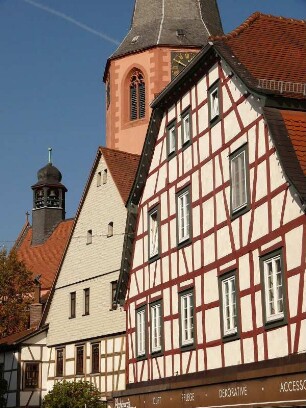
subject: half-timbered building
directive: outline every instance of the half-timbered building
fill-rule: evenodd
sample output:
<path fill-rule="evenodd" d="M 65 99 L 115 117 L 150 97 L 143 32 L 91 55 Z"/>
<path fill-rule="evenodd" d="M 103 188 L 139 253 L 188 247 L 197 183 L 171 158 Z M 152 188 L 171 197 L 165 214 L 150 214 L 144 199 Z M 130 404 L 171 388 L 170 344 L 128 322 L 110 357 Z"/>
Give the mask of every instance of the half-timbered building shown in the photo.
<path fill-rule="evenodd" d="M 112 305 L 119 273 L 126 221 L 126 209 L 125 204 L 135 177 L 139 156 L 111 149 L 100 147 L 95 160 L 77 212 L 73 229 L 47 304 L 41 326 L 48 325 L 46 342 L 48 359 L 48 367 L 43 380 L 45 384 L 44 388 L 51 389 L 56 382 L 64 380 L 75 381 L 82 380 L 92 382 L 101 392 L 105 406 L 112 391 L 125 389 L 125 314 L 123 310 L 113 310 Z"/>
<path fill-rule="evenodd" d="M 210 42 L 155 100 L 137 175 L 128 202 L 129 211 L 119 284 L 115 301 L 127 310 L 127 390 L 115 394 L 115 408 L 181 407 L 286 406 L 306 406 L 306 293 L 305 289 L 306 231 L 306 22 L 256 13 L 229 35 L 211 38 Z"/>

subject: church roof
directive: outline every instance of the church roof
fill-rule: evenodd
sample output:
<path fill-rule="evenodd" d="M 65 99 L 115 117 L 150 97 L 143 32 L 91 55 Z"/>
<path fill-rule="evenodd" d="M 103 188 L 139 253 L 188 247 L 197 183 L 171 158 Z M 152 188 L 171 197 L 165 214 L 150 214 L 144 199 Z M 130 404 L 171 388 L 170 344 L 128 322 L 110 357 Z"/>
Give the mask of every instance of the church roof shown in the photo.
<path fill-rule="evenodd" d="M 99 149 L 103 156 L 110 171 L 114 181 L 123 200 L 125 204 L 129 196 L 130 191 L 134 181 L 140 157 L 139 155 L 124 152 L 104 147 L 100 147 Z"/>
<path fill-rule="evenodd" d="M 118 48 L 114 53 L 111 58 L 115 58 L 155 46 L 160 46 L 164 45 L 176 47 L 202 47 L 207 41 L 209 36 L 214 35 L 223 35 L 222 25 L 216 0 L 153 0 L 149 1 L 145 0 L 135 0 L 134 10 L 130 30 Z"/>
<path fill-rule="evenodd" d="M 63 254 L 72 228 L 73 219 L 69 219 L 61 222 L 56 226 L 52 233 L 43 244 L 37 245 L 32 245 L 32 228 L 28 222 L 24 226 L 15 246 L 18 256 L 18 258 L 24 262 L 29 270 L 33 273 L 33 276 L 41 275 L 40 281 L 42 290 L 49 290 L 51 287 Z"/>
<path fill-rule="evenodd" d="M 305 98 L 306 94 L 306 22 L 302 20 L 296 20 L 288 18 L 277 17 L 256 12 L 235 30 L 224 36 L 211 37 L 211 40 L 215 47 L 226 60 L 239 76 L 254 88 L 262 89 L 265 93 L 276 94 L 297 99 Z"/>

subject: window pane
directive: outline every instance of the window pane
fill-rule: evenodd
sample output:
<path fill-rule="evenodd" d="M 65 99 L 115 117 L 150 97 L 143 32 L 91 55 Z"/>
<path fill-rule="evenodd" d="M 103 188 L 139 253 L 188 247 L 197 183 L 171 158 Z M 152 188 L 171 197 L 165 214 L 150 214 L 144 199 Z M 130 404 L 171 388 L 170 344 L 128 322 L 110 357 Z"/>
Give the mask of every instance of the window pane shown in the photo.
<path fill-rule="evenodd" d="M 193 314 L 193 293 L 189 293 L 185 295 L 182 295 L 181 300 L 181 331 L 182 345 L 192 344 L 194 340 Z"/>
<path fill-rule="evenodd" d="M 25 388 L 30 388 L 34 389 L 39 387 L 39 363 L 26 363 L 25 368 Z"/>
<path fill-rule="evenodd" d="M 282 318 L 284 314 L 283 295 L 282 271 L 281 266 L 281 259 L 279 255 L 265 261 L 264 262 L 265 286 L 266 308 L 266 317 L 268 321 Z"/>
<path fill-rule="evenodd" d="M 138 312 L 137 313 L 137 356 L 141 356 L 145 354 L 145 312 L 146 311 L 142 310 Z"/>
<path fill-rule="evenodd" d="M 149 256 L 152 257 L 157 255 L 158 254 L 159 240 L 159 236 L 158 215 L 158 211 L 154 211 L 154 212 L 150 214 L 149 218 L 150 224 L 149 229 L 150 227 L 149 234 Z"/>
<path fill-rule="evenodd" d="M 71 318 L 75 318 L 76 314 L 76 292 L 72 292 L 71 294 L 70 292 L 70 316 Z"/>
<path fill-rule="evenodd" d="M 80 346 L 76 348 L 76 374 L 80 375 L 83 374 L 84 374 L 84 346 Z"/>
<path fill-rule="evenodd" d="M 234 211 L 246 205 L 247 201 L 246 180 L 245 152 L 243 151 L 231 160 L 231 177 L 232 199 L 232 207 Z"/>
<path fill-rule="evenodd" d="M 189 238 L 189 227 L 190 229 L 189 220 L 189 191 L 187 191 L 178 197 L 178 228 L 179 242 L 181 242 Z"/>
<path fill-rule="evenodd" d="M 224 330 L 224 335 L 232 334 L 237 332 L 237 313 L 236 294 L 235 275 L 230 277 L 222 281 L 222 292 L 223 314 L 224 324 L 223 322 Z"/>
<path fill-rule="evenodd" d="M 63 375 L 63 349 L 57 349 L 56 352 L 56 376 L 58 377 L 62 377 Z"/>
<path fill-rule="evenodd" d="M 92 344 L 92 373 L 99 373 L 100 369 L 100 359 L 99 344 Z"/>
<path fill-rule="evenodd" d="M 151 320 L 152 318 L 151 324 L 152 348 L 152 352 L 160 351 L 161 347 L 161 304 L 157 304 L 151 307 Z"/>

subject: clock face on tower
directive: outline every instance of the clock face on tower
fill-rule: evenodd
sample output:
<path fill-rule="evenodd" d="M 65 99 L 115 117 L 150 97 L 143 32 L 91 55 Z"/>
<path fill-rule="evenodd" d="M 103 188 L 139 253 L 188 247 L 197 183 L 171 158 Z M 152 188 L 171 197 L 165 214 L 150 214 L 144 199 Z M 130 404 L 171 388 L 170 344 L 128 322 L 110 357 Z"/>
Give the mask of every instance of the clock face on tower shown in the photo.
<path fill-rule="evenodd" d="M 181 72 L 183 68 L 185 68 L 192 59 L 196 54 L 195 52 L 183 51 L 185 52 L 176 51 L 172 51 L 171 54 L 171 80 Z"/>

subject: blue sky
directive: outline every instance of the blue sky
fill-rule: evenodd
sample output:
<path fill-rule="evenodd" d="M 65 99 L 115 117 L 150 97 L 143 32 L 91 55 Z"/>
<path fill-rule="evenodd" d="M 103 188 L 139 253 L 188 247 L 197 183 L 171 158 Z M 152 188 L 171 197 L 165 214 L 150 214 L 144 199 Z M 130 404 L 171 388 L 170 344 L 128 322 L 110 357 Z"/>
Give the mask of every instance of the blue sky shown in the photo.
<path fill-rule="evenodd" d="M 53 147 L 53 162 L 63 173 L 63 182 L 68 189 L 66 206 L 67 218 L 72 217 L 75 213 L 98 146 L 105 144 L 104 86 L 102 78 L 106 60 L 116 48 L 116 43 L 123 39 L 130 25 L 134 0 L 20 0 L 0 0 L 0 138 L 1 142 L 0 157 L 1 190 L 0 213 L 0 244 L 9 248 L 18 235 L 25 221 L 25 213 L 32 210 L 32 192 L 30 185 L 37 183 L 36 172 L 48 162 L 48 146 Z M 301 19 L 306 18 L 306 0 L 219 0 L 218 2 L 225 33 L 231 31 L 255 11 Z"/>

